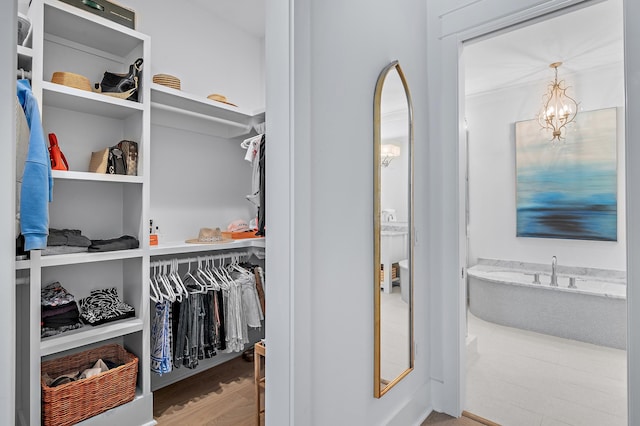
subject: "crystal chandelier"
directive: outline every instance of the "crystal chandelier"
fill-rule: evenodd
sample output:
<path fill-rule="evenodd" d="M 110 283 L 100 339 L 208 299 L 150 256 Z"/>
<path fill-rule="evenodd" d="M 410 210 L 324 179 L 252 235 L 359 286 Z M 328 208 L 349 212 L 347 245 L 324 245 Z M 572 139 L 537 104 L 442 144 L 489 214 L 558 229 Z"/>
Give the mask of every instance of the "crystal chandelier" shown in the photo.
<path fill-rule="evenodd" d="M 558 82 L 558 67 L 562 65 L 562 62 L 555 62 L 549 65 L 555 72 L 555 80 L 549 83 L 547 92 L 543 95 L 543 107 L 538 117 L 538 121 L 542 128 L 550 133 L 552 142 L 556 142 L 563 138 L 566 131 L 565 126 L 573 121 L 577 115 L 578 102 L 566 94 L 568 88 L 563 81 Z"/>

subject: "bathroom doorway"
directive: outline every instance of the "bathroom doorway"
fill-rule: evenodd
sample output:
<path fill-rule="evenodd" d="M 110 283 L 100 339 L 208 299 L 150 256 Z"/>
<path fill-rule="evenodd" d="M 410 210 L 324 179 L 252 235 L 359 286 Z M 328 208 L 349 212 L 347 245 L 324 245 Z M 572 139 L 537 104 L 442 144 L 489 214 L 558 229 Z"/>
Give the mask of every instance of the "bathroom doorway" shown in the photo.
<path fill-rule="evenodd" d="M 467 350 L 465 410 L 505 425 L 627 425 L 626 302 L 626 243 L 623 14 L 622 0 L 596 2 L 466 43 L 463 51 L 466 131 L 465 152 L 467 174 L 464 188 L 467 204 L 465 213 L 467 272 Z M 541 177 L 528 187 L 523 184 L 528 159 L 520 158 L 525 149 L 517 144 L 526 137 L 526 123 L 534 119 L 543 106 L 543 94 L 556 72 L 569 88 L 566 93 L 578 101 L 577 114 L 592 123 L 608 113 L 604 133 L 578 120 L 568 126 L 560 141 L 550 141 L 538 150 L 537 163 Z M 548 218 L 524 215 L 531 191 L 539 195 L 537 202 L 550 194 L 559 198 L 563 190 L 577 200 L 586 193 L 614 193 L 614 229 L 605 236 L 588 233 L 593 224 L 583 211 L 552 212 Z M 613 166 L 614 183 L 605 190 L 588 185 L 580 195 L 571 181 L 588 182 L 605 159 Z M 577 140 L 588 146 L 590 137 L 606 138 L 613 133 L 613 151 L 589 150 L 575 157 Z M 544 186 L 560 171 L 566 174 L 561 188 Z M 558 198 L 546 203 L 556 208 Z M 562 65 L 553 69 L 550 64 L 562 61 Z M 532 229 L 526 227 L 530 224 L 546 225 Z M 549 205 L 535 206 L 542 210 L 550 210 Z M 587 164 L 578 168 L 576 160 Z M 613 226 L 610 214 L 607 227 Z"/>

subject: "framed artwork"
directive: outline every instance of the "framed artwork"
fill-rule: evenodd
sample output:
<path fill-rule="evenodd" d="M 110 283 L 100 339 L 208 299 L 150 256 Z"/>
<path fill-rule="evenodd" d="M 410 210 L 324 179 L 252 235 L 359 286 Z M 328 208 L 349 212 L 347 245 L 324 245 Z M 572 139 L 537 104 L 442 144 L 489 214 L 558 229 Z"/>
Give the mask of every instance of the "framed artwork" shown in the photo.
<path fill-rule="evenodd" d="M 617 241 L 617 114 L 616 107 L 594 111 L 580 112 L 568 130 L 565 139 L 552 143 L 540 128 L 536 119 L 515 123 L 516 155 L 516 189 L 517 237 L 553 238 L 608 241 Z"/>

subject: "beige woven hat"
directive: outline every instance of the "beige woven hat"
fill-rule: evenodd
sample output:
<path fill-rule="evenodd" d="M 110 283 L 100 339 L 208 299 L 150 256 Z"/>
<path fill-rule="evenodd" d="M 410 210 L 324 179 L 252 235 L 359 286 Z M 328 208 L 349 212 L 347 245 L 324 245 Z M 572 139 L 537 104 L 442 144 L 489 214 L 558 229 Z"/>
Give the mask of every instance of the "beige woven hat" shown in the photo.
<path fill-rule="evenodd" d="M 152 77 L 153 82 L 162 85 L 178 90 L 181 90 L 181 83 L 180 79 L 172 75 L 166 74 L 157 74 Z"/>
<path fill-rule="evenodd" d="M 189 239 L 185 241 L 186 243 L 201 244 L 217 244 L 231 242 L 234 240 L 223 237 L 220 228 L 214 228 L 216 229 L 208 228 L 200 228 L 199 233 L 197 238 Z"/>
<path fill-rule="evenodd" d="M 232 106 L 236 107 L 238 106 L 234 104 L 230 102 L 229 102 L 225 95 L 217 94 L 212 94 L 207 97 L 207 98 L 211 100 L 224 103 Z"/>
<path fill-rule="evenodd" d="M 55 83 L 79 89 L 88 91 L 92 91 L 90 80 L 88 78 L 81 75 L 69 72 L 54 72 L 51 81 Z"/>

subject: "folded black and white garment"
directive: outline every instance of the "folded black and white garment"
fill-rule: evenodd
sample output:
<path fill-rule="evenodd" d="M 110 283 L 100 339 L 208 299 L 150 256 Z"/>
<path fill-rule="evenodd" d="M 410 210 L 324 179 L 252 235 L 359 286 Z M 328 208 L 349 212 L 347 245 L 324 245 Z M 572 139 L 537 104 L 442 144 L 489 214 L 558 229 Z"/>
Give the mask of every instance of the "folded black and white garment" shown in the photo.
<path fill-rule="evenodd" d="M 67 291 L 59 282 L 54 282 L 47 285 L 41 289 L 41 303 L 42 307 L 53 307 L 62 305 L 70 303 L 75 301 L 74 296 Z"/>
<path fill-rule="evenodd" d="M 99 325 L 105 323 L 135 316 L 135 309 L 131 306 L 121 301 L 118 296 L 117 288 L 92 290 L 89 297 L 82 299 L 78 302 L 81 314 L 80 315 L 82 321 L 87 324 L 94 325 Z"/>
<path fill-rule="evenodd" d="M 47 240 L 47 246 L 61 246 L 84 247 L 89 247 L 91 244 L 91 240 L 85 236 L 82 235 L 80 230 L 68 229 L 58 229 L 50 228 Z"/>

